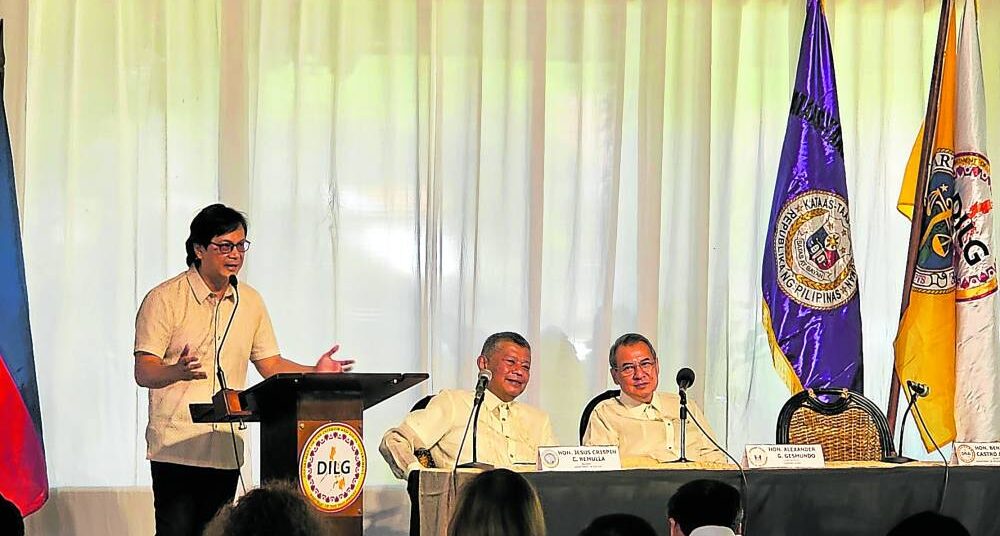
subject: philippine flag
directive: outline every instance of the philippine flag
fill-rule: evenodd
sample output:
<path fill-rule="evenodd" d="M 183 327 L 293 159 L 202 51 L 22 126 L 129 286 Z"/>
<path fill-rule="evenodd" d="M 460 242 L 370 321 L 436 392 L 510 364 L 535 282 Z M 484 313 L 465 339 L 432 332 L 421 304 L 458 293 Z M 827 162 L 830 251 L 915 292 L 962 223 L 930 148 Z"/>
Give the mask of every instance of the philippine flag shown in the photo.
<path fill-rule="evenodd" d="M 48 485 L 42 435 L 42 427 L 29 321 L 27 294 L 10 141 L 3 101 L 0 97 L 0 494 L 16 505 L 24 516 L 37 511 L 48 498 Z M 3 92 L 2 76 L 0 77 L 0 96 Z"/>

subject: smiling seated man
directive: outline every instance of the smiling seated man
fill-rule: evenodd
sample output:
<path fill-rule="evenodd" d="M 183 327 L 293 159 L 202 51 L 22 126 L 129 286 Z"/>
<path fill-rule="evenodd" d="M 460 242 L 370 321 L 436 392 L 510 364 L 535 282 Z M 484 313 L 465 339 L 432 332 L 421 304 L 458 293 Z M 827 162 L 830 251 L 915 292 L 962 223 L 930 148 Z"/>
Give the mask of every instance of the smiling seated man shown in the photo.
<path fill-rule="evenodd" d="M 656 353 L 648 339 L 640 334 L 629 333 L 618 338 L 609 351 L 610 372 L 614 382 L 621 387 L 621 395 L 599 402 L 591 413 L 582 444 L 590 446 L 617 445 L 622 460 L 650 459 L 660 462 L 676 461 L 680 455 L 680 442 L 679 395 L 672 393 L 657 392 L 659 368 Z M 686 433 L 686 457 L 694 462 L 726 463 L 726 458 L 693 423 L 689 423 Z M 688 400 L 689 416 L 697 420 L 708 434 L 713 434 L 707 421 L 695 402 Z"/>
<path fill-rule="evenodd" d="M 514 400 L 524 391 L 530 378 L 531 352 L 529 344 L 520 334 L 502 331 L 487 338 L 476 361 L 480 370 L 490 370 L 493 375 L 487 387 L 478 422 L 478 461 L 500 467 L 510 468 L 517 464 L 535 464 L 537 447 L 556 445 L 549 416 L 537 408 Z M 471 430 L 460 455 L 458 451 L 472 407 L 474 392 L 469 390 L 444 390 L 432 398 L 425 409 L 412 411 L 398 427 L 387 430 L 379 449 L 397 478 L 406 478 L 408 472 L 421 467 L 415 452 L 427 449 L 438 467 L 449 468 L 472 460 L 472 445 Z"/>

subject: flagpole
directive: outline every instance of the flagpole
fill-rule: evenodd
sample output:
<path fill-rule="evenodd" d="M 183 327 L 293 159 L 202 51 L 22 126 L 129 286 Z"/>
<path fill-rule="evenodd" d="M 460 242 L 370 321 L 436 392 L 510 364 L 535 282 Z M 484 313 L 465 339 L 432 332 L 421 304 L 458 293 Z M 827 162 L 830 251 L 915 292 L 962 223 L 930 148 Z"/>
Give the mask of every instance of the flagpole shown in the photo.
<path fill-rule="evenodd" d="M 945 47 L 948 37 L 948 26 L 953 0 L 943 0 L 941 12 L 927 109 L 925 115 L 923 136 L 918 168 L 910 230 L 908 254 L 901 302 L 900 317 L 901 322 L 909 303 L 921 235 L 928 173 L 928 163 L 936 134 Z M 890 387 L 887 414 L 889 428 L 895 433 L 900 390 L 900 382 L 894 356 L 894 361 Z"/>

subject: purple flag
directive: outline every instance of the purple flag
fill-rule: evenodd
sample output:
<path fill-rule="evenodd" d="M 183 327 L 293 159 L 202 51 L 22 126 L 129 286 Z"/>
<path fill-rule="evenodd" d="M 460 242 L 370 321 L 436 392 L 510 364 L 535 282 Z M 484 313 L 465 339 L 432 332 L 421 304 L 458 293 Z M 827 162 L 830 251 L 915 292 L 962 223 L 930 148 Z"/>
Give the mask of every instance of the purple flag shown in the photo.
<path fill-rule="evenodd" d="M 769 340 L 776 370 L 794 393 L 806 388 L 843 387 L 862 392 L 863 374 L 858 282 L 853 259 L 841 128 L 829 31 L 820 0 L 809 0 L 786 132 L 773 198 L 762 267 L 763 321 Z"/>

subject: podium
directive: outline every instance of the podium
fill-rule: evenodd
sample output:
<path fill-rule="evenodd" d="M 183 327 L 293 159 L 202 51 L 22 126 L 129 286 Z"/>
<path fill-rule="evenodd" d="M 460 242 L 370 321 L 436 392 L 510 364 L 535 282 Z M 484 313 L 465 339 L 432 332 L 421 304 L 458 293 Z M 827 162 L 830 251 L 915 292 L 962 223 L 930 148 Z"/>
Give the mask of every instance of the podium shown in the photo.
<path fill-rule="evenodd" d="M 326 533 L 361 536 L 363 527 L 363 484 L 367 473 L 368 459 L 363 442 L 363 411 L 427 379 L 427 373 L 278 373 L 240 393 L 240 401 L 249 414 L 241 417 L 228 416 L 211 403 L 191 404 L 189 409 L 194 423 L 238 422 L 261 422 L 260 476 L 263 483 L 275 480 L 287 480 L 297 483 L 301 492 L 317 512 Z"/>

